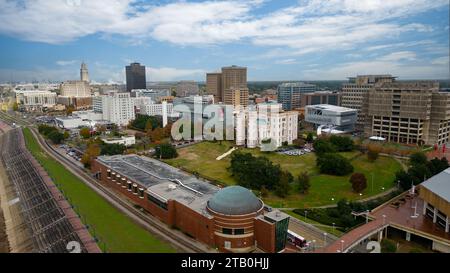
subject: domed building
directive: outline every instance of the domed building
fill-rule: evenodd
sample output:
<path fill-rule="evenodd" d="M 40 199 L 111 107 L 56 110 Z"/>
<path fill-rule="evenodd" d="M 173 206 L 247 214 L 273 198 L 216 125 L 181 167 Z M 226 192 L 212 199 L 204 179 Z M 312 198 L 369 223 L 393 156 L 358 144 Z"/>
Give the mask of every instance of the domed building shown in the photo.
<path fill-rule="evenodd" d="M 182 171 L 157 160 L 146 157 L 134 155 L 119 155 L 115 156 L 100 156 L 91 164 L 91 169 L 97 179 L 104 185 L 132 201 L 169 226 L 177 229 L 203 243 L 222 252 L 231 252 L 238 253 L 251 252 L 257 249 L 266 252 L 281 252 L 285 247 L 289 220 L 289 216 L 277 210 L 267 207 L 252 191 L 240 186 L 231 186 L 224 188 L 220 188 L 204 180 Z"/>

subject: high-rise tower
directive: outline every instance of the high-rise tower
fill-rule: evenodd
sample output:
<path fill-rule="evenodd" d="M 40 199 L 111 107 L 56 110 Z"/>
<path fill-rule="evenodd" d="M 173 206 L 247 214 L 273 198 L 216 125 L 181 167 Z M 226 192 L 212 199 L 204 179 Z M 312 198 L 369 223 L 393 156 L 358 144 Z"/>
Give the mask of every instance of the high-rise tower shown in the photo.
<path fill-rule="evenodd" d="M 80 70 L 80 77 L 81 81 L 89 82 L 90 80 L 89 81 L 89 76 L 87 66 L 84 62 L 82 62 Z"/>

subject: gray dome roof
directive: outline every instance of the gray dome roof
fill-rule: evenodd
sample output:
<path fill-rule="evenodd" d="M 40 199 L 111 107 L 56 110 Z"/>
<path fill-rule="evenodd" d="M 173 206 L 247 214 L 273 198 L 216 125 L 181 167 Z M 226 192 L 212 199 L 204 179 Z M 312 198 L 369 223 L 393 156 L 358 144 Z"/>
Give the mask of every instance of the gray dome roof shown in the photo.
<path fill-rule="evenodd" d="M 229 186 L 217 192 L 208 202 L 208 207 L 215 212 L 228 215 L 243 215 L 252 213 L 256 212 L 261 209 L 263 205 L 262 201 L 255 196 L 251 191 L 243 187 L 239 186 Z"/>

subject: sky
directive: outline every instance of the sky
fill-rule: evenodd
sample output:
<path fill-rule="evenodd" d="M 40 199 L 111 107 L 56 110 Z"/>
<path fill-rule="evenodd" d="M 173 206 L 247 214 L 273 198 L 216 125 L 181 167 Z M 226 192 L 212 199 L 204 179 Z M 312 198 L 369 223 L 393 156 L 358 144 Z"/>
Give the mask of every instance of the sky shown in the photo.
<path fill-rule="evenodd" d="M 253 81 L 316 80 L 342 80 L 358 74 L 391 74 L 402 79 L 449 79 L 449 0 L 330 0 L 326 1 L 310 0 L 246 0 L 168 1 L 122 0 L 0 0 L 0 82 L 11 81 L 61 81 L 79 78 L 79 70 L 82 60 L 87 64 L 91 80 L 95 82 L 122 83 L 125 77 L 124 67 L 131 62 L 139 62 L 147 66 L 147 81 L 205 80 L 205 73 L 217 71 L 223 66 L 236 65 L 248 67 L 248 80 Z"/>

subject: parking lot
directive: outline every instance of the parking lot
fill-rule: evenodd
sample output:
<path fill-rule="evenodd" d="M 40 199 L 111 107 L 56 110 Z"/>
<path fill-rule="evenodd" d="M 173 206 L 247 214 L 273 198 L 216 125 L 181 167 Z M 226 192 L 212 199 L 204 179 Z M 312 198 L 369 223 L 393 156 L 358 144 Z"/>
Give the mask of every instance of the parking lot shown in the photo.
<path fill-rule="evenodd" d="M 313 152 L 313 148 L 305 148 L 307 147 L 299 149 L 293 148 L 282 148 L 277 150 L 277 153 L 280 154 L 292 156 L 299 156 L 307 154 Z"/>

